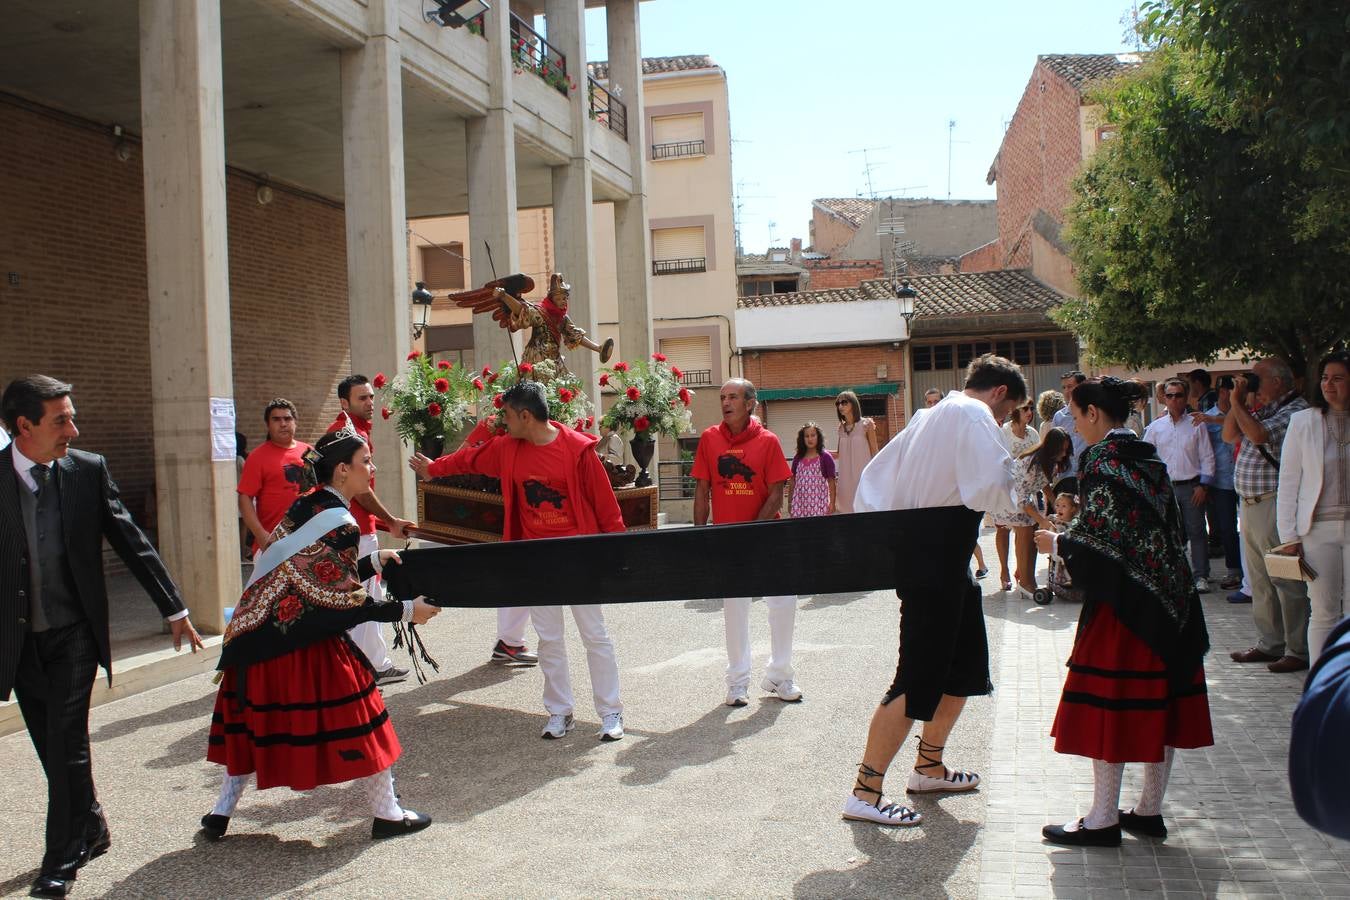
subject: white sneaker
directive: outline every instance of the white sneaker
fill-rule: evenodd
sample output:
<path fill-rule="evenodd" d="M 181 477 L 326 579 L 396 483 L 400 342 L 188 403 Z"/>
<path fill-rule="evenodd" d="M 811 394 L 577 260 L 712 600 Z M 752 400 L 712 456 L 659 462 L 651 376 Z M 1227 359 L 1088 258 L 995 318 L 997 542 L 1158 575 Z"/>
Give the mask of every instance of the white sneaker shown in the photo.
<path fill-rule="evenodd" d="M 760 685 L 763 690 L 776 695 L 779 699 L 785 702 L 799 702 L 803 697 L 803 693 L 790 678 L 779 682 L 775 682 L 766 677 Z"/>
<path fill-rule="evenodd" d="M 601 741 L 620 741 L 624 736 L 623 722 L 621 713 L 611 713 L 603 716 L 601 726 L 598 735 Z"/>
<path fill-rule="evenodd" d="M 963 792 L 972 790 L 979 786 L 981 780 L 979 775 L 972 772 L 945 769 L 943 778 L 930 777 L 917 771 L 911 771 L 907 785 L 907 793 Z"/>
<path fill-rule="evenodd" d="M 1201 594 L 1209 593 L 1210 589 L 1210 586 L 1207 578 L 1203 576 L 1197 576 L 1194 583 L 1196 591 Z"/>
<path fill-rule="evenodd" d="M 574 727 L 574 718 L 572 714 L 566 715 L 550 715 L 548 720 L 541 734 L 542 739 L 556 739 L 561 738 Z"/>
<path fill-rule="evenodd" d="M 729 688 L 726 696 L 725 705 L 733 707 L 742 707 L 748 705 L 748 687 L 741 685 L 739 686 L 733 686 Z"/>
<path fill-rule="evenodd" d="M 879 807 L 858 798 L 851 793 L 847 796 L 842 812 L 842 817 L 846 820 L 871 822 L 891 826 L 912 826 L 922 823 L 922 814 L 908 807 L 892 803 Z"/>

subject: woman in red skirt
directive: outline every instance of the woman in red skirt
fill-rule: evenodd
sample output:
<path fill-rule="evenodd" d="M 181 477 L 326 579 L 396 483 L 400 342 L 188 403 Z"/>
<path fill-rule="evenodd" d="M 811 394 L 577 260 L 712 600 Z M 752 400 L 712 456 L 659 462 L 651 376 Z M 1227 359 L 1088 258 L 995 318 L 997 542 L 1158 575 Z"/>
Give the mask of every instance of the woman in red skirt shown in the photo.
<path fill-rule="evenodd" d="M 202 818 L 202 829 L 211 840 L 223 837 L 250 774 L 255 776 L 258 790 L 282 786 L 298 790 L 362 779 L 374 818 L 372 838 L 393 837 L 426 828 L 430 817 L 399 807 L 390 768 L 401 752 L 369 662 L 348 638 L 346 630 L 364 621 L 426 622 L 440 610 L 421 601 L 374 604 L 361 585 L 390 561 L 398 562 L 397 554 L 388 550 L 357 560 L 358 529 L 348 510 L 351 498 L 367 489 L 375 470 L 367 443 L 349 428 L 325 435 L 305 457 L 320 487 L 296 500 L 272 536 L 226 630 L 219 668 L 223 672 L 209 733 L 208 760 L 227 767 L 219 798 L 211 813 Z"/>
<path fill-rule="evenodd" d="M 1043 828 L 1044 839 L 1062 845 L 1119 846 L 1122 829 L 1145 836 L 1166 837 L 1161 807 L 1175 748 L 1199 748 L 1213 743 L 1203 664 L 1209 641 L 1185 548 L 1184 529 L 1167 470 L 1154 448 L 1123 425 L 1133 402 L 1142 396 L 1140 385 L 1108 377 L 1080 383 L 1072 392 L 1070 404 L 1077 430 L 1089 445 L 1078 468 L 1081 510 L 1063 535 L 1038 530 L 1036 546 L 1063 559 L 1074 583 L 1086 596 L 1053 729 L 1056 751 L 1088 757 L 1094 764 L 1093 808 L 1077 822 Z M 1123 768 L 1128 761 L 1145 764 L 1142 794 L 1132 810 L 1118 810 Z"/>

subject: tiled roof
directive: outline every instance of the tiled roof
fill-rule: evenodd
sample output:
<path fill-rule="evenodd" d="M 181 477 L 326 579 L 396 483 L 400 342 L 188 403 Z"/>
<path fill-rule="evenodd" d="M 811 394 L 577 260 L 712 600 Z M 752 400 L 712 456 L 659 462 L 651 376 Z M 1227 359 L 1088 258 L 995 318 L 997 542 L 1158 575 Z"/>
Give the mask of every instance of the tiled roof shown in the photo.
<path fill-rule="evenodd" d="M 866 218 L 871 214 L 876 201 L 866 198 L 820 198 L 813 201 L 813 204 L 841 218 L 855 228 L 859 227 Z"/>
<path fill-rule="evenodd" d="M 1065 296 L 1036 280 L 1025 269 L 945 275 L 917 275 L 909 279 L 909 284 L 918 294 L 915 305 L 917 319 L 1020 312 L 1044 312 L 1062 303 Z M 885 279 L 863 281 L 857 288 L 843 288 L 738 298 L 737 308 L 762 308 L 889 299 L 895 296 L 889 281 Z"/>
<path fill-rule="evenodd" d="M 1088 82 L 1114 75 L 1124 70 L 1139 66 L 1146 54 L 1124 53 L 1120 54 L 1042 54 L 1038 59 L 1077 90 L 1081 91 Z"/>
<path fill-rule="evenodd" d="M 906 254 L 901 257 L 907 265 L 907 274 L 912 276 L 939 274 L 944 267 L 950 268 L 954 272 L 959 257 L 923 255 L 912 255 Z"/>
<path fill-rule="evenodd" d="M 684 55 L 668 57 L 644 58 L 642 62 L 644 75 L 662 74 L 673 72 L 718 68 L 709 55 Z M 591 76 L 600 81 L 608 80 L 608 65 L 607 61 L 588 62 L 588 70 Z"/>

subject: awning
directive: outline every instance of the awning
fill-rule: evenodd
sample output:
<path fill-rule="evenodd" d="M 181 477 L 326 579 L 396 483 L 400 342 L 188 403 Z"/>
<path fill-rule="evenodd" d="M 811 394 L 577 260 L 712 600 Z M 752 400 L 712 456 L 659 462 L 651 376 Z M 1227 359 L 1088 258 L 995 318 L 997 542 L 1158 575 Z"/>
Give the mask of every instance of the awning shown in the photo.
<path fill-rule="evenodd" d="M 804 399 L 836 396 L 844 391 L 851 391 L 860 396 L 885 396 L 899 393 L 902 385 L 894 382 L 874 384 L 766 389 L 757 389 L 756 399 L 765 401 L 778 400 Z"/>

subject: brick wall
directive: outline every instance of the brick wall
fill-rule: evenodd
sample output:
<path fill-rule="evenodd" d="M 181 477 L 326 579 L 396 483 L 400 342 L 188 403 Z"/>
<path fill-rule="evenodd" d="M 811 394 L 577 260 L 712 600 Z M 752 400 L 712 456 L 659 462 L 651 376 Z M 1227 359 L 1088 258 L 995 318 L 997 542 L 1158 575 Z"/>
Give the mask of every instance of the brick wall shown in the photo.
<path fill-rule="evenodd" d="M 743 375 L 759 389 L 774 389 L 878 383 L 877 366 L 887 366 L 887 382 L 895 382 L 898 392 L 887 399 L 887 417 L 877 419 L 879 444 L 883 444 L 902 429 L 906 420 L 904 397 L 905 349 L 892 349 L 889 344 L 760 351 L 745 354 L 742 359 Z M 768 415 L 772 418 L 772 404 Z"/>
<path fill-rule="evenodd" d="M 811 233 L 812 249 L 817 252 L 831 254 L 849 242 L 858 231 L 839 219 L 814 206 L 812 210 Z"/>
<path fill-rule="evenodd" d="M 884 271 L 881 260 L 803 260 L 802 264 L 808 273 L 810 290 L 820 290 L 834 288 L 851 288 L 859 286 L 862 281 L 884 277 Z"/>
<path fill-rule="evenodd" d="M 1081 163 L 1082 155 L 1079 113 L 1080 99 L 1079 92 L 1038 62 L 1004 137 L 997 163 L 997 208 L 1000 257 L 997 268 L 1027 268 L 1031 265 L 1030 220 L 1038 209 L 1043 209 L 1060 221 L 1071 198 L 1071 182 Z M 963 265 L 962 271 L 975 271 Z"/>
<path fill-rule="evenodd" d="M 1002 257 L 999 240 L 995 240 L 963 255 L 958 259 L 956 268 L 959 273 L 977 273 L 1001 270 Z"/>
<path fill-rule="evenodd" d="M 0 100 L 0 211 L 0 307 L 6 314 L 0 334 L 0 383 L 38 371 L 73 383 L 81 435 L 76 446 L 106 454 L 129 507 L 141 517 L 154 488 L 153 443 L 149 417 L 149 336 L 141 152 L 134 142 L 129 161 L 118 160 L 108 131 L 67 117 Z M 344 222 L 342 209 L 275 188 L 273 202 L 264 208 L 255 201 L 255 181 L 232 173 L 227 184 L 235 397 L 241 428 L 254 447 L 265 437 L 260 409 L 274 395 L 288 396 L 301 408 L 301 437 L 310 438 L 336 414 L 335 386 L 349 364 Z"/>

